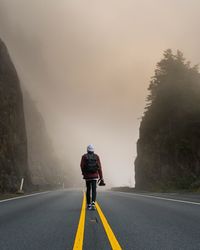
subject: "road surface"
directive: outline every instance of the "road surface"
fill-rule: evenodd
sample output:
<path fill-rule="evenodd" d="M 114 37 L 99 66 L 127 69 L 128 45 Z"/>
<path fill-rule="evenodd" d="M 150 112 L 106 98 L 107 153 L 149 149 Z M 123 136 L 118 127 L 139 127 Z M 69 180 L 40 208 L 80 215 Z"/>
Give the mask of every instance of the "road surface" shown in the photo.
<path fill-rule="evenodd" d="M 140 249 L 196 249 L 200 250 L 200 200 L 184 201 L 185 200 L 178 196 L 172 198 L 167 196 L 163 197 L 152 197 L 147 195 L 130 193 L 111 192 L 107 191 L 98 193 L 98 203 L 99 207 L 98 211 L 85 211 L 83 204 L 83 192 L 80 190 L 69 190 L 71 189 L 42 193 L 17 199 L 0 202 L 0 250 L 68 250 L 75 249 L 94 250 L 125 249 L 129 250 Z M 81 242 L 81 233 L 83 234 L 82 243 Z M 75 246 L 75 242 L 78 242 L 79 246 Z M 80 218 L 82 215 L 82 223 Z"/>

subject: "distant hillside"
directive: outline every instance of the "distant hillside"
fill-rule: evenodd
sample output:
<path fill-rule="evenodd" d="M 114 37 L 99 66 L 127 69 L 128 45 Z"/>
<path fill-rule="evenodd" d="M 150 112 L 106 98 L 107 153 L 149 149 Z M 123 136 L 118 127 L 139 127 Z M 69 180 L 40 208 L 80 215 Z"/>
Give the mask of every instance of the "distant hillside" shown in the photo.
<path fill-rule="evenodd" d="M 184 189 L 196 189 L 200 188 L 200 101 L 200 75 L 196 66 L 192 67 L 183 57 L 182 53 L 178 51 L 177 54 L 173 55 L 171 49 L 164 52 L 164 57 L 157 65 L 154 76 L 151 81 L 149 88 L 150 93 L 147 99 L 147 107 L 141 122 L 139 139 L 137 143 L 137 156 L 135 164 L 136 189 L 155 190 Z"/>
<path fill-rule="evenodd" d="M 21 177 L 25 177 L 25 186 L 30 184 L 29 178 L 27 158 L 27 145 L 25 125 L 24 116 L 22 96 L 19 80 L 16 71 L 12 62 L 10 58 L 6 47 L 0 39 L 0 111 L 1 115 L 0 120 L 0 192 L 11 192 L 16 191 L 19 187 Z"/>
<path fill-rule="evenodd" d="M 52 143 L 46 130 L 45 122 L 44 122 L 43 118 L 39 112 L 36 105 L 32 99 L 27 91 L 24 91 L 24 103 L 26 126 L 27 131 L 28 149 L 28 156 L 29 166 L 31 174 L 31 178 L 34 185 L 50 185 L 54 186 L 63 181 L 63 175 L 59 161 L 56 156 L 53 147 Z"/>

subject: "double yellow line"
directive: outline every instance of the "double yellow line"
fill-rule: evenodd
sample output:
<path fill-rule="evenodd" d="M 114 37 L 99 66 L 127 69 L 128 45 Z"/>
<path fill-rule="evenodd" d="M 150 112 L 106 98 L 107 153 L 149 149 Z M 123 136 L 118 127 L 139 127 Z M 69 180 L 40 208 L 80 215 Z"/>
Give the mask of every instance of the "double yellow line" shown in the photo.
<path fill-rule="evenodd" d="M 77 231 L 73 248 L 73 250 L 81 250 L 83 249 L 84 231 L 85 223 L 86 205 L 86 197 L 84 192 L 82 207 L 80 216 L 79 223 Z M 104 229 L 106 233 L 112 249 L 115 250 L 122 250 L 122 249 L 113 232 L 109 224 L 100 207 L 98 203 L 96 201 L 96 208 L 102 222 Z"/>

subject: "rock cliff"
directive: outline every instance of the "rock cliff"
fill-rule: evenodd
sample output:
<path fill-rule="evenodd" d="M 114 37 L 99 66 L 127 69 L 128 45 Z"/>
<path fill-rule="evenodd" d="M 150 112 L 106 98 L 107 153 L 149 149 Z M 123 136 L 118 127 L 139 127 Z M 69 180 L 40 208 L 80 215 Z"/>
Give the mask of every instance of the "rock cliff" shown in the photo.
<path fill-rule="evenodd" d="M 137 157 L 135 161 L 135 170 L 136 188 L 139 189 L 159 191 L 181 189 L 198 189 L 200 186 L 200 96 L 200 75 L 196 66 L 191 67 L 190 63 L 186 62 L 182 54 L 178 50 L 177 54 L 173 55 L 171 50 L 167 50 L 164 54 L 164 58 L 157 64 L 156 70 L 149 87 L 150 93 L 147 99 L 148 101 L 147 107 L 141 122 L 139 139 L 137 143 Z"/>
<path fill-rule="evenodd" d="M 58 159 L 55 153 L 52 142 L 47 132 L 45 122 L 42 116 L 38 110 L 36 103 L 32 99 L 28 92 L 24 90 L 24 105 L 26 125 L 27 132 L 28 152 L 28 159 L 31 176 L 31 179 L 34 185 L 43 186 L 52 186 L 52 187 L 56 186 L 63 181 L 62 170 Z"/>
<path fill-rule="evenodd" d="M 27 157 L 27 143 L 25 125 L 22 95 L 19 80 L 14 66 L 11 60 L 6 47 L 0 39 L 0 111 L 1 115 L 0 120 L 0 192 L 11 192 L 16 191 L 19 187 L 21 177 L 25 177 L 25 185 L 28 185 L 30 182 L 28 170 Z"/>

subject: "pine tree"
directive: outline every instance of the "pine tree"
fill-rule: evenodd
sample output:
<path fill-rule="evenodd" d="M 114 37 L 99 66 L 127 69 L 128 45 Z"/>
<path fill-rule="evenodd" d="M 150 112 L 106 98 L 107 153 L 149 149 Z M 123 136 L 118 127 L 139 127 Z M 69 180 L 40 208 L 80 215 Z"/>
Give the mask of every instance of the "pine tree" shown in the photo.
<path fill-rule="evenodd" d="M 164 120 L 171 119 L 175 119 L 184 113 L 190 114 L 195 113 L 200 111 L 200 75 L 198 71 L 198 66 L 196 65 L 192 67 L 190 66 L 190 62 L 186 62 L 183 56 L 182 52 L 178 51 L 175 55 L 171 52 L 173 51 L 169 49 L 164 52 L 164 58 L 158 63 L 155 72 L 155 74 L 152 78 L 148 89 L 150 93 L 147 98 L 147 103 L 144 118 L 153 112 L 155 112 L 160 115 L 160 119 L 165 118 Z M 157 116 L 156 118 L 159 123 L 159 117 Z"/>

